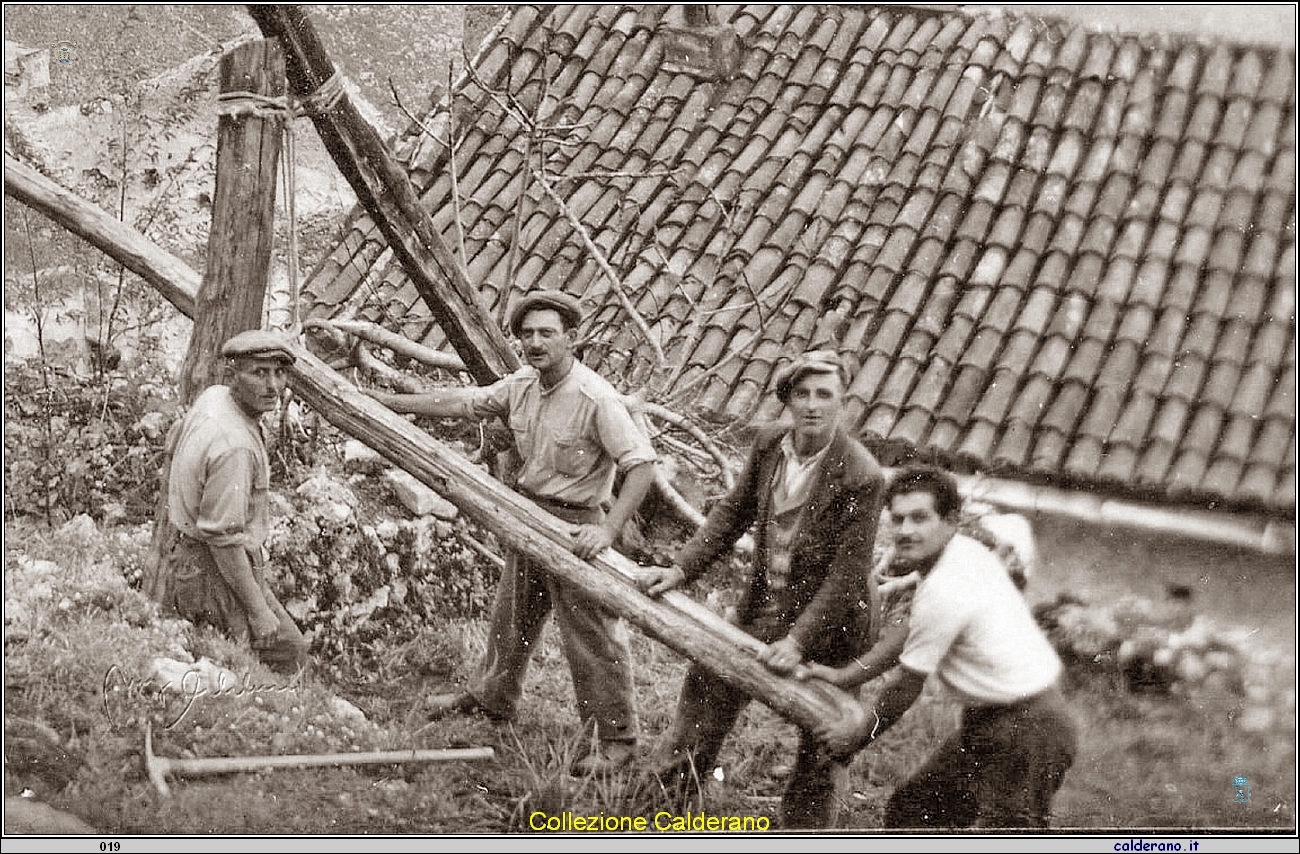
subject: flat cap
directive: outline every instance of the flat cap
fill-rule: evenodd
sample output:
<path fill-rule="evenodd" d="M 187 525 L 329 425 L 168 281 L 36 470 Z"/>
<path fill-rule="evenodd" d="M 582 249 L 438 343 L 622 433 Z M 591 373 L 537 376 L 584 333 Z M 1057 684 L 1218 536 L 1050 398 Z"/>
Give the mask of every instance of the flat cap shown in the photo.
<path fill-rule="evenodd" d="M 519 327 L 527 312 L 540 308 L 556 310 L 565 321 L 568 328 L 576 328 L 581 322 L 582 312 L 578 299 L 566 293 L 556 290 L 535 290 L 529 292 L 517 303 L 510 317 L 509 327 L 512 334 L 519 336 Z"/>
<path fill-rule="evenodd" d="M 296 357 L 288 341 L 280 334 L 270 330 L 254 329 L 238 333 L 230 338 L 222 345 L 221 355 L 226 358 L 249 357 L 263 359 L 274 359 L 291 364 L 296 361 Z"/>
<path fill-rule="evenodd" d="M 794 386 L 801 378 L 810 373 L 838 374 L 843 387 L 847 390 L 849 383 L 848 370 L 836 352 L 829 350 L 814 350 L 805 353 L 797 357 L 786 367 L 778 373 L 775 383 L 775 392 L 777 397 L 783 404 L 787 403 Z"/>

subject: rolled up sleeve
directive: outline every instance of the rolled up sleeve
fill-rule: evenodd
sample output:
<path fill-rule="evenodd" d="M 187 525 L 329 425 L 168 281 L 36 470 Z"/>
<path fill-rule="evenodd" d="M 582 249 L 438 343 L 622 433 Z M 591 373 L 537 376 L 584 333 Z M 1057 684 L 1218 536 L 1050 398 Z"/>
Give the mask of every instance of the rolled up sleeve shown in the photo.
<path fill-rule="evenodd" d="M 625 472 L 638 465 L 657 462 L 657 455 L 649 439 L 636 423 L 627 408 L 621 401 L 612 399 L 598 399 L 596 403 L 596 424 L 601 443 L 605 451 L 621 471 Z"/>
<path fill-rule="evenodd" d="M 214 457 L 208 464 L 196 525 L 200 537 L 213 546 L 248 545 L 247 527 L 253 514 L 254 492 L 257 486 L 258 457 L 251 449 L 235 448 Z"/>

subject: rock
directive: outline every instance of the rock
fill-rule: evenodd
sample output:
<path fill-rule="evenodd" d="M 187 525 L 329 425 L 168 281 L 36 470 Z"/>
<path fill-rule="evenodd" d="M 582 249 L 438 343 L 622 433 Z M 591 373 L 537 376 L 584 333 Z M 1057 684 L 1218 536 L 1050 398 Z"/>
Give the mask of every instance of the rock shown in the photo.
<path fill-rule="evenodd" d="M 344 484 L 334 479 L 322 472 L 314 475 L 301 483 L 295 492 L 314 505 L 340 505 L 348 508 L 357 506 L 358 502 L 355 493 Z"/>
<path fill-rule="evenodd" d="M 58 810 L 44 803 L 25 797 L 7 797 L 5 801 L 4 832 L 8 834 L 33 835 L 85 835 L 98 834 L 97 830 L 73 814 Z"/>
<path fill-rule="evenodd" d="M 1266 706 L 1252 706 L 1244 709 L 1236 719 L 1237 724 L 1240 728 L 1249 732 L 1263 732 L 1272 728 L 1274 724 L 1274 713 L 1272 709 Z"/>
<path fill-rule="evenodd" d="M 340 697 L 335 696 L 330 698 L 329 703 L 331 712 L 335 717 L 358 722 L 366 722 L 367 720 L 363 712 L 357 707 L 348 701 Z"/>
<path fill-rule="evenodd" d="M 343 453 L 343 466 L 345 472 L 376 473 L 383 465 L 383 459 L 381 455 L 363 442 L 355 439 L 350 439 L 345 442 Z"/>
<path fill-rule="evenodd" d="M 58 536 L 61 542 L 85 545 L 93 543 L 102 537 L 93 519 L 88 514 L 80 514 L 61 526 L 58 531 Z"/>
<path fill-rule="evenodd" d="M 1178 662 L 1176 669 L 1177 676 L 1185 682 L 1195 685 L 1203 681 L 1210 671 L 1203 657 L 1195 652 L 1188 650 L 1183 653 Z"/>
<path fill-rule="evenodd" d="M 386 474 L 386 478 L 393 488 L 399 500 L 414 514 L 418 516 L 433 515 L 440 519 L 448 520 L 456 518 L 459 512 L 455 506 L 404 470 L 391 468 Z"/>

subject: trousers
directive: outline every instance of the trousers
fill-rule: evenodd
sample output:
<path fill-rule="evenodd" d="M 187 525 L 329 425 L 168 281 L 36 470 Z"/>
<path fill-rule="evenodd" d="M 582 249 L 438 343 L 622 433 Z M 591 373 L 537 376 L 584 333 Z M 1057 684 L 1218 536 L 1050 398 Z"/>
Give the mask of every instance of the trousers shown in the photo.
<path fill-rule="evenodd" d="M 247 612 L 233 590 L 220 574 L 216 562 L 207 546 L 200 541 L 184 536 L 175 536 L 163 556 L 170 574 L 169 580 L 171 605 L 179 616 L 196 624 L 206 624 L 218 629 L 237 641 L 250 644 L 251 630 Z M 307 663 L 308 642 L 265 581 L 261 558 L 249 551 L 254 575 L 269 607 L 279 620 L 279 629 L 273 638 L 259 642 L 252 647 L 261 661 L 280 673 L 293 673 Z"/>
<path fill-rule="evenodd" d="M 709 776 L 715 766 L 720 749 L 739 716 L 751 700 L 749 695 L 725 682 L 700 665 L 693 665 L 687 673 L 668 740 L 669 755 L 658 770 L 660 777 L 676 777 L 691 789 Z M 849 786 L 848 765 L 824 757 L 821 745 L 812 732 L 801 727 L 795 763 L 782 795 L 780 820 L 785 829 L 822 829 L 835 827 Z M 785 625 L 759 623 L 740 626 L 767 644 L 787 634 Z"/>
<path fill-rule="evenodd" d="M 629 631 L 623 621 L 577 587 L 551 575 L 544 566 L 510 549 L 497 587 L 483 666 L 470 691 L 481 706 L 497 717 L 512 717 L 521 695 L 527 668 L 548 616 L 554 612 L 572 679 L 580 719 L 588 732 L 595 731 L 601 741 L 631 743 L 637 741 L 638 725 L 634 704 Z M 597 524 L 605 517 L 602 510 L 559 505 L 533 499 L 553 514 L 572 523 Z"/>
<path fill-rule="evenodd" d="M 893 793 L 886 806 L 885 825 L 892 828 L 1014 827 L 1047 828 L 1052 800 L 1074 758 L 1077 745 L 1077 729 L 1059 689 L 1055 687 L 1017 704 L 970 707 L 963 713 L 961 729 L 941 746 L 921 770 Z"/>

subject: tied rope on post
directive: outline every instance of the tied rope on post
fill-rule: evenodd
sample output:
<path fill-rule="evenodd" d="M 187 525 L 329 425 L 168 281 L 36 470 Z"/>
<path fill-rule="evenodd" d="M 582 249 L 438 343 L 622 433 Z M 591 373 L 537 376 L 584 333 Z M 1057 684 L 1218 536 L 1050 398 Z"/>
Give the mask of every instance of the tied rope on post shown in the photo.
<path fill-rule="evenodd" d="M 294 130 L 294 119 L 304 115 L 319 115 L 334 110 L 346 93 L 340 75 L 336 70 L 315 92 L 295 102 L 287 96 L 274 97 L 246 91 L 220 93 L 217 98 L 219 116 L 228 116 L 239 119 L 251 116 L 283 123 L 285 155 L 283 159 L 285 200 L 289 223 L 288 233 L 287 262 L 290 293 L 290 333 L 296 339 L 301 332 L 300 285 L 297 238 L 296 207 L 296 154 Z"/>
<path fill-rule="evenodd" d="M 295 339 L 301 332 L 301 302 L 295 203 L 296 195 L 296 158 L 293 119 L 303 115 L 318 115 L 330 112 L 335 109 L 345 94 L 341 76 L 337 70 L 315 90 L 315 92 L 299 100 L 285 127 L 285 179 L 286 205 L 290 222 L 288 254 L 288 273 L 290 281 L 291 329 Z"/>

